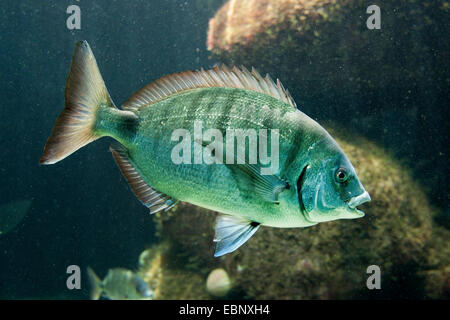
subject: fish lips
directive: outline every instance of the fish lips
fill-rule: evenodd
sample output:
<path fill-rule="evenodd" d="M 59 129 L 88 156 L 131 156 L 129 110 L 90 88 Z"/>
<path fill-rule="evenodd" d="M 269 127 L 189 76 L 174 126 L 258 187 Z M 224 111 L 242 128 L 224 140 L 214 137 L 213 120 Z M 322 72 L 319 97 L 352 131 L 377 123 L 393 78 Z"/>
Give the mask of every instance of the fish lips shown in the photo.
<path fill-rule="evenodd" d="M 371 201 L 371 197 L 367 191 L 364 191 L 363 193 L 348 200 L 347 204 L 349 209 L 352 213 L 356 213 L 358 216 L 354 218 L 361 217 L 362 217 L 366 214 L 364 212 L 358 209 L 357 210 L 357 206 L 361 205 L 364 203 Z"/>

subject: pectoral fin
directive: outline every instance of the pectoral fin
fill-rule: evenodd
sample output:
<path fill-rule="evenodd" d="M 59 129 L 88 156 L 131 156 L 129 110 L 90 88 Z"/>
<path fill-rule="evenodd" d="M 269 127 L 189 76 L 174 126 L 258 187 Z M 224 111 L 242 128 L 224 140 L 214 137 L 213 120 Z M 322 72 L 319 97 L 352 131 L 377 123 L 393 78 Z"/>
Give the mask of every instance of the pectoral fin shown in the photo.
<path fill-rule="evenodd" d="M 214 256 L 218 257 L 234 251 L 244 244 L 258 229 L 260 225 L 259 223 L 239 217 L 223 214 L 222 214 L 217 217 L 215 235 L 216 248 Z"/>
<path fill-rule="evenodd" d="M 247 191 L 254 191 L 261 196 L 264 200 L 269 202 L 278 203 L 278 195 L 285 190 L 289 189 L 289 184 L 274 175 L 262 175 L 259 166 L 250 164 L 235 164 L 233 165 L 228 165 L 236 180 L 240 189 L 247 189 Z"/>
<path fill-rule="evenodd" d="M 255 192 L 261 196 L 266 201 L 276 203 L 278 202 L 278 195 L 285 190 L 290 188 L 289 184 L 275 175 L 261 175 L 261 166 L 254 164 L 238 164 L 237 158 L 232 164 L 224 164 L 230 169 L 238 184 L 240 191 Z M 199 144 L 205 148 L 210 148 L 208 144 L 204 141 L 195 140 L 194 142 Z M 222 161 L 223 159 L 223 154 L 216 154 L 210 149 L 212 155 Z M 238 161 L 242 163 L 246 161 Z"/>

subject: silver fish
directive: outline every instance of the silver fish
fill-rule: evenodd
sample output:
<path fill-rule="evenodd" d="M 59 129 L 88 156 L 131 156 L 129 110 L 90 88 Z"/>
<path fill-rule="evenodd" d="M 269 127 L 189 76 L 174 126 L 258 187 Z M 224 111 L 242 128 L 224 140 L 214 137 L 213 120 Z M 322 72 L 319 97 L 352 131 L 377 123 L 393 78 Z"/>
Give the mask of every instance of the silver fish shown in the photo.
<path fill-rule="evenodd" d="M 130 300 L 151 299 L 154 297 L 154 293 L 147 283 L 137 274 L 130 270 L 121 268 L 110 269 L 102 282 L 92 269 L 88 266 L 87 270 L 89 279 L 91 286 L 90 295 L 92 300 L 98 300 L 101 296 L 113 300 Z"/>

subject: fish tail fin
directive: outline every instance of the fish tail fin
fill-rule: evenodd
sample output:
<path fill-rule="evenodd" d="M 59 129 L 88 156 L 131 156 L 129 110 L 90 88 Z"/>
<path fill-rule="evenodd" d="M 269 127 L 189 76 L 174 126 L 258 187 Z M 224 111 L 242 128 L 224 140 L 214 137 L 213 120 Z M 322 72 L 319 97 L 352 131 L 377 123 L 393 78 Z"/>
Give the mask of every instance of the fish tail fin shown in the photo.
<path fill-rule="evenodd" d="M 100 279 L 90 267 L 88 267 L 87 270 L 90 286 L 90 298 L 93 300 L 98 300 L 100 297 L 103 290 L 102 283 L 101 279 Z"/>
<path fill-rule="evenodd" d="M 89 143 L 101 137 L 102 135 L 94 131 L 97 120 L 99 107 L 105 107 L 116 108 L 110 97 L 98 68 L 95 58 L 87 41 L 79 41 L 76 44 L 69 74 L 66 84 L 65 95 L 65 108 L 55 122 L 51 135 L 48 139 L 44 149 L 42 157 L 40 159 L 40 164 L 53 164 L 63 159 Z"/>

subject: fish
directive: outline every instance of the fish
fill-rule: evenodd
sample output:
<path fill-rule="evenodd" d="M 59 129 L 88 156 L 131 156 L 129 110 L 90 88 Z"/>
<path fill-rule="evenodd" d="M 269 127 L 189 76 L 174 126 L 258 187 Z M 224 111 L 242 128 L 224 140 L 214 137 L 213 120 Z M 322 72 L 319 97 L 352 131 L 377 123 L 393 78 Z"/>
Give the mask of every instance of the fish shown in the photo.
<path fill-rule="evenodd" d="M 18 224 L 22 221 L 27 214 L 32 204 L 32 200 L 18 200 L 0 205 L 0 235 L 10 232 L 16 228 Z"/>
<path fill-rule="evenodd" d="M 107 274 L 103 280 L 100 279 L 92 269 L 88 266 L 87 271 L 90 284 L 90 296 L 92 300 L 97 300 L 103 297 L 113 300 L 130 300 L 153 299 L 154 293 L 148 284 L 137 274 L 130 270 L 122 268 L 117 268 L 109 269 Z"/>
<path fill-rule="evenodd" d="M 292 97 L 279 80 L 275 82 L 267 75 L 263 78 L 254 68 L 218 66 L 208 70 L 186 71 L 165 76 L 141 88 L 118 108 L 110 97 L 89 44 L 85 40 L 76 43 L 65 91 L 65 107 L 57 119 L 40 159 L 40 164 L 54 164 L 91 142 L 103 137 L 111 137 L 116 141 L 110 148 L 114 159 L 133 192 L 152 214 L 169 210 L 181 200 L 217 212 L 214 241 L 216 246 L 214 256 L 218 257 L 234 251 L 244 244 L 261 226 L 283 228 L 308 227 L 332 220 L 361 218 L 365 213 L 357 208 L 372 199 L 361 183 L 352 164 L 332 136 L 314 120 L 299 110 Z"/>

